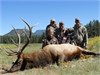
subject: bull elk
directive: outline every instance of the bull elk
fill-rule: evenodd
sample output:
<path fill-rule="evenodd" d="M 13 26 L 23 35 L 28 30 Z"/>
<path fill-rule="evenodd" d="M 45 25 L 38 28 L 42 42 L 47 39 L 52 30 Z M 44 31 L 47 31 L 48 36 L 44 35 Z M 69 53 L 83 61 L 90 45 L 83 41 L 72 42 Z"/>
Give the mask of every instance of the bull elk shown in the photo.
<path fill-rule="evenodd" d="M 59 65 L 59 61 L 63 62 L 66 61 L 70 60 L 74 58 L 80 57 L 81 54 L 89 55 L 93 55 L 96 56 L 100 55 L 100 53 L 90 52 L 92 51 L 86 50 L 78 46 L 73 45 L 69 44 L 54 44 L 48 45 L 44 47 L 42 48 L 44 49 L 39 50 L 39 51 L 27 54 L 24 54 L 22 53 L 25 48 L 29 43 L 31 39 L 32 33 L 32 27 L 30 27 L 30 26 L 27 22 L 22 19 L 23 22 L 28 26 L 29 30 L 29 37 L 25 32 L 25 34 L 27 38 L 27 42 L 21 47 L 20 48 L 20 43 L 21 39 L 20 38 L 20 33 L 19 35 L 16 31 L 16 33 L 19 39 L 19 44 L 17 45 L 18 47 L 18 52 L 13 52 L 15 51 L 10 50 L 11 52 L 6 51 L 11 55 L 11 56 L 15 54 L 17 55 L 17 59 L 16 60 L 13 64 L 9 70 L 6 71 L 11 72 L 15 71 L 13 70 L 14 66 L 18 65 L 19 61 L 19 59 L 23 59 L 22 60 L 21 66 L 19 70 L 23 70 L 26 69 L 27 64 L 29 68 L 38 67 L 43 67 L 49 64 L 57 63 L 55 64 Z M 14 43 L 16 44 L 15 41 Z"/>

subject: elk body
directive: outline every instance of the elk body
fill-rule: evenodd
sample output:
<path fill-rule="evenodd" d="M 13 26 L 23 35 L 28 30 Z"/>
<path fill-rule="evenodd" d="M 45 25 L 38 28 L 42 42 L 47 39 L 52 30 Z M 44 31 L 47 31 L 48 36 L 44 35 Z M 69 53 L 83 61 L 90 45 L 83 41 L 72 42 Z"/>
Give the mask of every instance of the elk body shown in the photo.
<path fill-rule="evenodd" d="M 46 46 L 42 49 L 36 52 L 35 52 L 28 54 L 21 54 L 20 57 L 22 60 L 22 64 L 20 68 L 20 70 L 24 70 L 27 66 L 28 63 L 28 68 L 31 68 L 36 67 L 34 68 L 40 67 L 44 67 L 48 65 L 56 63 L 58 66 L 59 64 L 59 62 L 66 62 L 75 58 L 80 58 L 81 54 L 88 55 L 94 55 L 95 56 L 100 55 L 99 53 L 92 52 L 88 50 L 84 50 L 84 49 L 78 46 L 73 45 L 69 44 L 51 44 L 53 45 L 48 45 Z"/>
<path fill-rule="evenodd" d="M 22 63 L 20 63 L 20 65 L 19 69 L 16 70 L 22 70 L 26 69 L 27 65 L 29 67 L 27 68 L 39 67 L 43 67 L 50 64 L 56 63 L 58 66 L 60 61 L 62 62 L 66 61 L 71 60 L 74 58 L 79 58 L 81 54 L 92 55 L 97 56 L 95 55 L 100 55 L 99 53 L 92 52 L 87 50 L 85 50 L 82 48 L 81 47 L 69 44 L 54 44 L 48 45 L 44 47 L 42 48 L 44 49 L 39 50 L 39 51 L 28 54 L 24 54 L 22 53 L 25 48 L 29 43 L 31 38 L 32 33 L 31 29 L 32 31 L 32 27 L 28 26 L 30 25 L 22 19 L 28 27 L 29 29 L 29 37 L 25 32 L 25 34 L 27 38 L 27 42 L 21 47 L 20 46 L 20 39 L 21 41 L 20 36 L 16 31 L 16 33 L 18 36 L 19 40 L 19 44 L 17 45 L 18 47 L 18 52 L 15 52 L 11 50 L 11 52 L 7 52 L 9 51 L 6 52 L 10 54 L 8 55 L 12 55 L 16 54 L 17 55 L 17 59 L 16 60 L 13 64 L 9 70 L 6 71 L 11 72 L 15 71 L 14 68 L 17 67 L 18 67 L 19 59 L 22 59 Z"/>
<path fill-rule="evenodd" d="M 77 46 L 70 44 L 54 44 L 56 45 L 52 44 L 54 45 L 47 45 L 47 46 L 43 48 L 43 50 L 50 53 L 59 59 L 57 60 L 60 61 L 68 61 L 73 59 L 74 58 L 78 58 L 82 55 L 80 54 L 88 55 L 92 55 L 96 56 L 100 55 L 100 53 L 90 52 L 92 51 L 86 50 L 84 49 L 78 46 Z"/>

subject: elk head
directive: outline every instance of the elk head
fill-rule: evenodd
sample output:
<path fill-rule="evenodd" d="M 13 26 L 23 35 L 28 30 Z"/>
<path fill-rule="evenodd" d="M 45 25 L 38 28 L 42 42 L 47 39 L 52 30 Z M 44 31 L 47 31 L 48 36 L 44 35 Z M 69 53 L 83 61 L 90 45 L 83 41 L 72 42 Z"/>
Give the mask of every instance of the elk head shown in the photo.
<path fill-rule="evenodd" d="M 34 27 L 30 27 L 30 26 L 26 21 L 22 19 L 23 22 L 27 25 L 29 30 L 29 34 L 27 34 L 24 30 L 24 33 L 27 39 L 27 41 L 21 48 L 21 38 L 19 33 L 17 33 L 16 29 L 13 27 L 15 31 L 15 33 L 16 33 L 19 40 L 18 39 L 18 44 L 12 39 L 11 39 L 14 44 L 18 47 L 18 51 L 14 51 L 10 49 L 9 50 L 11 51 L 7 51 L 6 49 L 6 51 L 9 55 L 10 56 L 17 55 L 17 58 L 9 70 L 5 70 L 8 72 L 12 72 L 12 68 L 17 64 L 18 64 L 20 57 L 20 56 L 25 48 L 26 48 L 29 43 L 31 39 L 32 33 L 32 28 Z"/>

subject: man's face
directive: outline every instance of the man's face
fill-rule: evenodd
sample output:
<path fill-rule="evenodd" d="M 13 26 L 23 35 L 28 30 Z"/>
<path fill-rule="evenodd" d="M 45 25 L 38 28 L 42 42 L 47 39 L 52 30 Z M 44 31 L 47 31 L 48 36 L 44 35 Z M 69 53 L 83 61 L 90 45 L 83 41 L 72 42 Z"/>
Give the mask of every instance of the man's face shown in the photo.
<path fill-rule="evenodd" d="M 53 27 L 55 25 L 55 21 L 52 21 L 51 24 Z"/>
<path fill-rule="evenodd" d="M 64 25 L 59 25 L 59 28 L 62 29 L 64 28 Z"/>
<path fill-rule="evenodd" d="M 80 22 L 76 20 L 75 23 L 77 26 L 80 26 Z"/>

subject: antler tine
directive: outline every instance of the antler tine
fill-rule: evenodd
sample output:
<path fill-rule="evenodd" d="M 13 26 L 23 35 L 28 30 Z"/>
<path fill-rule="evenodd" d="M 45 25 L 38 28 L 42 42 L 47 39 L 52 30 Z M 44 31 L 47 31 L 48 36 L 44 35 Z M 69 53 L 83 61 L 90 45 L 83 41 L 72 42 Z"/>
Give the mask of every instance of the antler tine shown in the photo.
<path fill-rule="evenodd" d="M 16 54 L 18 53 L 7 52 L 9 51 L 5 50 L 8 56 L 18 55 Z"/>
<path fill-rule="evenodd" d="M 30 26 L 26 21 L 22 19 L 23 22 L 28 26 L 29 30 L 29 35 L 28 37 L 25 31 L 25 34 L 26 36 L 28 40 L 27 40 L 26 44 L 22 47 L 21 51 L 21 53 L 24 49 L 29 43 L 31 39 L 32 33 L 32 28 L 34 27 L 30 27 Z"/>
<path fill-rule="evenodd" d="M 17 55 L 17 52 L 10 49 L 8 47 L 6 51 L 6 49 L 4 49 L 7 55 L 10 56 Z M 9 51 L 7 50 L 9 49 Z"/>
<path fill-rule="evenodd" d="M 18 34 L 19 41 L 18 44 L 19 42 L 18 47 L 18 53 L 20 50 L 20 45 L 21 41 L 20 34 Z"/>
<path fill-rule="evenodd" d="M 30 40 L 25 30 L 26 30 L 26 26 L 23 30 L 23 31 L 26 36 L 28 40 Z"/>
<path fill-rule="evenodd" d="M 14 40 L 11 38 L 10 38 L 14 45 L 18 47 L 18 43 L 17 45 Z"/>
<path fill-rule="evenodd" d="M 27 34 L 25 30 L 23 30 L 23 31 L 26 36 L 29 41 L 30 39 Z"/>
<path fill-rule="evenodd" d="M 12 26 L 14 30 L 17 35 L 18 38 L 18 34 L 15 28 Z"/>

